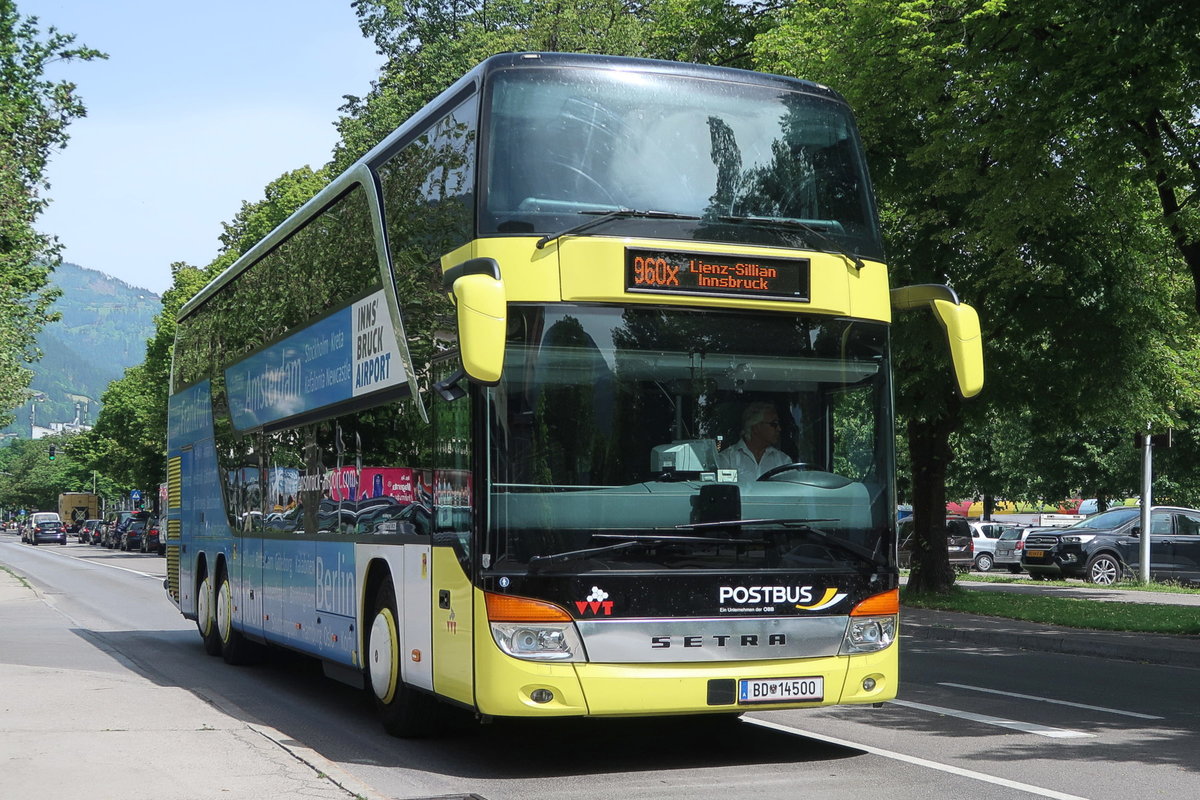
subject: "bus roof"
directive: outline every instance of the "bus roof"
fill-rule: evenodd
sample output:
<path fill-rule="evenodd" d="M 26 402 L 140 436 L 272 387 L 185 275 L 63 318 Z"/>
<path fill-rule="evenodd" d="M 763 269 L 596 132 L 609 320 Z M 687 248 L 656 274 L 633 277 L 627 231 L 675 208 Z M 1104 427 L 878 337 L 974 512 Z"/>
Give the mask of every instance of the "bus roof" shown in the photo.
<path fill-rule="evenodd" d="M 843 105 L 847 102 L 836 91 L 820 84 L 777 75 L 725 67 L 617 56 L 563 53 L 505 53 L 490 57 L 476 66 L 414 114 L 256 244 L 188 301 L 179 311 L 177 319 L 183 320 L 249 266 L 264 256 L 306 220 L 325 209 L 357 183 L 370 183 L 373 168 L 406 144 L 411 131 L 423 129 L 430 117 L 439 114 L 477 91 L 491 73 L 520 68 L 560 68 L 583 67 L 594 69 L 629 70 L 771 86 L 813 94 Z"/>

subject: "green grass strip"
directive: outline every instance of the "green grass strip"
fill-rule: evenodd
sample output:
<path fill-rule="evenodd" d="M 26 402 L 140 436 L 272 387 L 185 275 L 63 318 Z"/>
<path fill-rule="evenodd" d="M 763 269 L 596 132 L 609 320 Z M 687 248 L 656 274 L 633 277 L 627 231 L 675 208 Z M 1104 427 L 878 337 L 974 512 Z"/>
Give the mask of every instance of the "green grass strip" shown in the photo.
<path fill-rule="evenodd" d="M 1193 606 L 1177 606 L 1035 596 L 1004 592 L 983 592 L 954 587 L 946 594 L 914 594 L 902 591 L 901 606 L 958 612 L 1051 624 L 1080 629 L 1188 635 L 1200 635 L 1200 608 Z"/>
<path fill-rule="evenodd" d="M 1152 582 L 1148 584 L 1126 581 L 1109 586 L 1099 586 L 1061 579 L 1037 581 L 1024 574 L 986 574 L 973 572 L 956 576 L 956 582 L 968 584 L 972 582 L 1070 587 L 1108 590 L 1115 591 L 1129 590 L 1168 594 L 1187 594 L 1200 595 L 1200 588 L 1170 583 Z"/>

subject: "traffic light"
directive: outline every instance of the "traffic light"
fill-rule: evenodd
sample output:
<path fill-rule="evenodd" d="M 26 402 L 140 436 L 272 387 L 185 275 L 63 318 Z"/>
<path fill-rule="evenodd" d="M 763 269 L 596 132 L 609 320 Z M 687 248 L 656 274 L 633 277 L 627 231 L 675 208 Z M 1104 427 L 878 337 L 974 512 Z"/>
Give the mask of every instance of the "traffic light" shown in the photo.
<path fill-rule="evenodd" d="M 48 457 L 50 461 L 54 461 L 56 458 L 56 445 L 50 443 L 48 453 Z"/>

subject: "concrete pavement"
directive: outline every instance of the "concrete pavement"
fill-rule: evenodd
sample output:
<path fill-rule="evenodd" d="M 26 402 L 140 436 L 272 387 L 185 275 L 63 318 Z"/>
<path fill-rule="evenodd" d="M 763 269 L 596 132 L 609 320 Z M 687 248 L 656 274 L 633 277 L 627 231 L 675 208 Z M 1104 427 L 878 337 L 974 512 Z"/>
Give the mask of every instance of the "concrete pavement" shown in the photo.
<path fill-rule="evenodd" d="M 244 721 L 245 715 L 228 713 L 184 688 L 158 685 L 125 664 L 119 654 L 104 651 L 72 629 L 71 622 L 10 571 L 0 568 L 0 797 L 96 800 L 204 800 L 216 798 L 343 800 L 380 797 L 334 764 L 270 727 Z M 15 647 L 13 636 L 38 641 L 37 653 Z"/>

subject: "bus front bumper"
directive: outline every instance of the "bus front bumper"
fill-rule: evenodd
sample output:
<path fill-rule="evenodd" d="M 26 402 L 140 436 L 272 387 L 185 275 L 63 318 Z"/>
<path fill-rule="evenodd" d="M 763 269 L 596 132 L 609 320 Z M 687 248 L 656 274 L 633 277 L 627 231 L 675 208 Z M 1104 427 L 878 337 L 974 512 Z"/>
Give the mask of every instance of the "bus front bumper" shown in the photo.
<path fill-rule="evenodd" d="M 876 653 L 795 660 L 668 664 L 540 663 L 516 659 L 494 650 L 479 655 L 476 703 L 480 713 L 491 716 L 643 716 L 742 712 L 750 710 L 813 707 L 841 704 L 877 704 L 896 698 L 899 648 L 894 644 Z M 801 700 L 787 698 L 799 687 Z"/>

